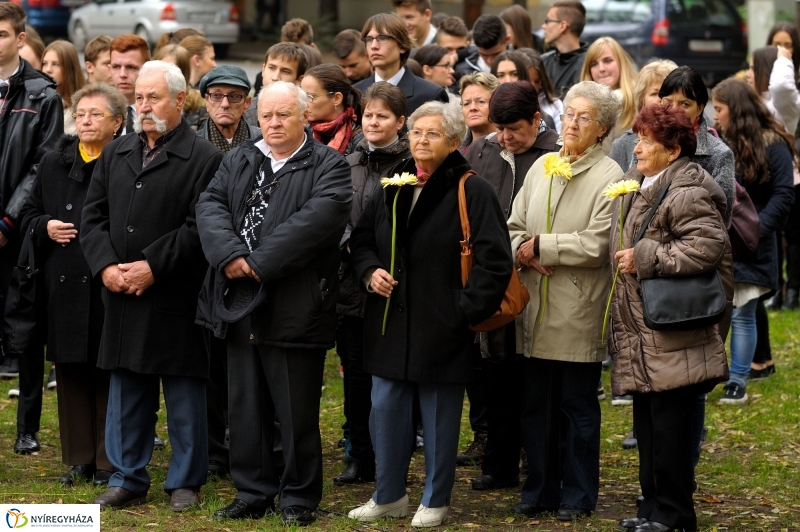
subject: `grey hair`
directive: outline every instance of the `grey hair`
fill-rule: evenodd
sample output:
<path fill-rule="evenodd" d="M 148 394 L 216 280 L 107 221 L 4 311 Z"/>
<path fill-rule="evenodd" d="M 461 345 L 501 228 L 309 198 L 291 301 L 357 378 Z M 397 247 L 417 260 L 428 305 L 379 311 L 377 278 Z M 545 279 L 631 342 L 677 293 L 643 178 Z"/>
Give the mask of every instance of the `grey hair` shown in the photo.
<path fill-rule="evenodd" d="M 86 97 L 103 96 L 107 102 L 107 107 L 114 117 L 119 116 L 125 118 L 127 111 L 127 101 L 124 95 L 117 89 L 103 82 L 96 82 L 85 86 L 74 93 L 71 98 L 71 109 L 72 113 L 77 113 L 77 106 L 81 100 Z"/>
<path fill-rule="evenodd" d="M 299 85 L 284 81 L 279 80 L 270 83 L 264 86 L 259 93 L 257 102 L 260 104 L 265 95 L 274 92 L 287 92 L 296 98 L 301 114 L 307 110 L 308 104 L 308 95 Z"/>
<path fill-rule="evenodd" d="M 416 121 L 422 117 L 433 116 L 440 117 L 445 136 L 450 140 L 457 139 L 463 139 L 467 131 L 462 112 L 453 105 L 444 103 L 437 101 L 431 101 L 425 103 L 415 110 L 408 119 L 408 128 L 413 129 Z"/>
<path fill-rule="evenodd" d="M 187 82 L 180 68 L 174 64 L 163 60 L 152 60 L 144 63 L 139 73 L 140 78 L 144 75 L 152 71 L 162 73 L 167 84 L 171 100 L 175 101 L 179 93 L 187 91 Z"/>
<path fill-rule="evenodd" d="M 564 100 L 564 109 L 568 107 L 573 99 L 581 97 L 587 99 L 591 104 L 597 114 L 599 123 L 608 127 L 607 132 L 598 140 L 602 141 L 615 127 L 621 111 L 621 106 L 620 102 L 609 87 L 592 81 L 583 81 L 573 86 L 568 92 Z"/>

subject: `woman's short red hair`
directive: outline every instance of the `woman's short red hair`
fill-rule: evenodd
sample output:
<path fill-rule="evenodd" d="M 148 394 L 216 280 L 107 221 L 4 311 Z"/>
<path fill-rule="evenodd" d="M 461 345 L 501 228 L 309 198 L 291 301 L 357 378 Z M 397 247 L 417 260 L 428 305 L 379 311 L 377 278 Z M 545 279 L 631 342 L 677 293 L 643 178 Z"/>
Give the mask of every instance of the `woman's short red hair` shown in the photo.
<path fill-rule="evenodd" d="M 696 135 L 691 120 L 685 112 L 668 104 L 655 104 L 643 108 L 633 125 L 633 132 L 649 136 L 669 150 L 680 147 L 680 156 L 694 157 L 697 145 Z"/>

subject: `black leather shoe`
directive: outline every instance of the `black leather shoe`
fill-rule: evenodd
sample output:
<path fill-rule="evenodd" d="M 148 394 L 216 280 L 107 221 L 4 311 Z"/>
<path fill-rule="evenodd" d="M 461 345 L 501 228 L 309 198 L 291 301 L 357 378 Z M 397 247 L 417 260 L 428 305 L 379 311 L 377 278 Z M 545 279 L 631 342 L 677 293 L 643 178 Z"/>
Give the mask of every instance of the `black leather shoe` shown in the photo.
<path fill-rule="evenodd" d="M 73 486 L 76 482 L 89 480 L 94 475 L 95 471 L 95 466 L 92 464 L 86 464 L 84 465 L 77 465 L 73 467 L 65 474 L 59 477 L 59 482 L 62 486 L 67 487 Z"/>
<path fill-rule="evenodd" d="M 561 521 L 570 521 L 590 516 L 591 511 L 566 505 L 562 505 L 559 509 L 556 515 L 556 518 Z"/>
<path fill-rule="evenodd" d="M 645 518 L 636 517 L 624 519 L 619 521 L 619 526 L 623 528 L 629 529 L 633 529 L 646 523 L 647 519 Z"/>
<path fill-rule="evenodd" d="M 517 487 L 519 484 L 519 477 L 517 476 L 505 479 L 499 478 L 489 474 L 485 475 L 482 475 L 472 480 L 471 486 L 473 490 L 480 491 L 493 490 L 503 488 Z"/>
<path fill-rule="evenodd" d="M 288 526 L 294 525 L 297 526 L 307 526 L 314 522 L 315 518 L 312 510 L 301 506 L 289 506 L 282 509 L 283 517 L 283 523 Z"/>
<path fill-rule="evenodd" d="M 791 289 L 787 289 L 786 298 L 781 309 L 786 310 L 794 310 L 800 307 L 800 300 L 798 290 L 790 288 Z"/>
<path fill-rule="evenodd" d="M 177 512 L 181 512 L 187 509 L 198 506 L 200 502 L 199 495 L 199 490 L 191 488 L 179 488 L 172 491 L 170 501 L 170 506 L 173 511 Z"/>
<path fill-rule="evenodd" d="M 18 435 L 13 449 L 15 453 L 25 455 L 40 451 L 40 445 L 35 434 L 28 434 L 18 433 Z"/>
<path fill-rule="evenodd" d="M 335 485 L 340 486 L 368 482 L 373 482 L 375 479 L 375 465 L 369 466 L 365 464 L 357 462 L 350 462 L 341 474 L 333 479 Z"/>
<path fill-rule="evenodd" d="M 539 507 L 524 503 L 519 503 L 512 508 L 512 513 L 525 515 L 531 517 L 544 514 L 552 514 L 556 512 L 556 508 L 551 508 Z"/>
<path fill-rule="evenodd" d="M 219 519 L 260 519 L 266 513 L 266 509 L 257 507 L 239 499 L 234 499 L 234 501 L 229 505 L 214 512 L 213 517 Z"/>
<path fill-rule="evenodd" d="M 146 494 L 138 494 L 121 487 L 110 487 L 102 494 L 94 500 L 94 504 L 99 504 L 101 508 L 109 508 L 118 509 L 130 506 L 144 504 L 146 501 Z"/>
<path fill-rule="evenodd" d="M 107 485 L 113 473 L 114 472 L 102 470 L 97 470 L 94 475 L 93 485 L 97 487 L 103 486 Z"/>
<path fill-rule="evenodd" d="M 647 521 L 647 522 L 633 529 L 634 532 L 673 532 L 676 530 L 669 526 L 653 521 Z"/>
<path fill-rule="evenodd" d="M 213 460 L 209 460 L 207 468 L 207 479 L 225 479 L 228 475 L 228 469 L 221 463 Z"/>

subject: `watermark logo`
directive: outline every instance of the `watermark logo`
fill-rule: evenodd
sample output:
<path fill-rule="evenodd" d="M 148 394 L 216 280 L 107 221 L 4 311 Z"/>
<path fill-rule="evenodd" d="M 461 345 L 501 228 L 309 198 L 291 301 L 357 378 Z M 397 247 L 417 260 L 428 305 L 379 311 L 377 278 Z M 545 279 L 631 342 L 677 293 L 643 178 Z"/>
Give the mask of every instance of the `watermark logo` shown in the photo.
<path fill-rule="evenodd" d="M 25 515 L 25 513 L 18 509 L 12 508 L 7 510 L 6 521 L 8 528 L 13 529 L 17 529 L 25 527 L 28 523 L 28 519 Z"/>

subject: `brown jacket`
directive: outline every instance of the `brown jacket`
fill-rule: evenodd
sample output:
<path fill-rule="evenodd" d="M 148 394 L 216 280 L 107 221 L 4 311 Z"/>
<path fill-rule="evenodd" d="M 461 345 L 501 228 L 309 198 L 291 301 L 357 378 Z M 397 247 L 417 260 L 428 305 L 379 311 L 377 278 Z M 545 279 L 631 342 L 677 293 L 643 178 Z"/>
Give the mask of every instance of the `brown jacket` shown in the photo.
<path fill-rule="evenodd" d="M 722 220 L 726 209 L 726 196 L 710 175 L 698 165 L 683 157 L 676 161 L 646 189 L 623 197 L 623 210 L 626 214 L 623 232 L 623 248 L 630 248 L 636 233 L 644 222 L 658 193 L 670 181 L 672 185 L 639 243 L 633 248 L 637 274 L 619 274 L 613 302 L 609 350 L 613 358 L 612 387 L 614 395 L 658 392 L 706 382 L 710 388 L 729 377 L 724 340 L 730 320 L 734 284 L 730 243 Z M 720 273 L 728 300 L 726 316 L 720 324 L 704 328 L 685 331 L 653 331 L 644 322 L 639 279 L 661 276 L 676 276 L 697 274 L 717 268 Z M 610 253 L 612 264 L 619 240 L 619 200 L 615 200 L 611 230 Z M 642 180 L 642 175 L 634 167 L 625 174 L 626 179 Z"/>

